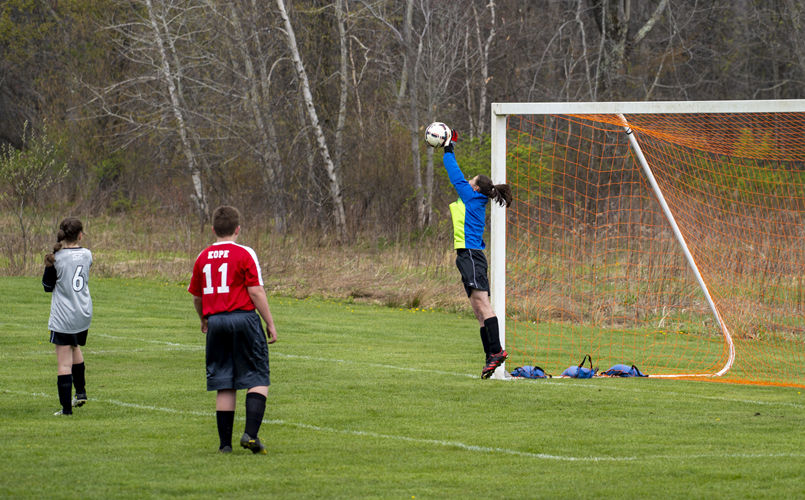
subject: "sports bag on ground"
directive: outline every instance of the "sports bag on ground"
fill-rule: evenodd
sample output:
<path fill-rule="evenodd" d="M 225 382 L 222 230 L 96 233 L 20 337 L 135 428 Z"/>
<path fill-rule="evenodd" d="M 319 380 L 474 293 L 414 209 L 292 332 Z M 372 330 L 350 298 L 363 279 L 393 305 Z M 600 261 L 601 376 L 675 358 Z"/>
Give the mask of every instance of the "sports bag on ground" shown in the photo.
<path fill-rule="evenodd" d="M 561 375 L 563 377 L 577 378 L 582 379 L 591 378 L 596 375 L 598 371 L 598 367 L 593 368 L 592 363 L 592 359 L 590 355 L 585 355 L 581 363 L 577 366 L 572 366 L 566 369 Z M 583 365 L 589 359 L 590 364 L 590 368 L 584 368 Z"/>
<path fill-rule="evenodd" d="M 648 375 L 643 373 L 634 365 L 629 366 L 622 364 L 618 364 L 613 366 L 609 369 L 601 374 L 602 376 L 617 377 L 648 377 Z"/>
<path fill-rule="evenodd" d="M 537 379 L 552 378 L 552 375 L 546 374 L 542 368 L 535 366 L 522 366 L 514 369 L 511 373 L 512 377 L 520 378 Z"/>

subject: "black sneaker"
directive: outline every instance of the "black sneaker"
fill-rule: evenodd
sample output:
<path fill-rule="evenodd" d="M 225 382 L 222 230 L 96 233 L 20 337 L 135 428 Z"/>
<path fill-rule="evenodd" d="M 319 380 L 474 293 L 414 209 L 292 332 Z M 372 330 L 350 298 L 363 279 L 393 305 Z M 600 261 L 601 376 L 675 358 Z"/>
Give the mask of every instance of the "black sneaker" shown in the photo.
<path fill-rule="evenodd" d="M 62 410 L 60 410 L 56 412 L 55 411 L 54 416 L 72 416 L 72 412 L 68 413 L 64 413 L 64 411 Z"/>
<path fill-rule="evenodd" d="M 86 393 L 76 393 L 73 399 L 72 400 L 72 407 L 80 407 L 84 405 L 87 401 L 88 399 Z"/>
<path fill-rule="evenodd" d="M 487 361 L 486 365 L 483 369 L 482 374 L 482 379 L 487 379 L 494 373 L 495 369 L 501 365 L 507 358 L 508 354 L 505 350 L 501 350 L 499 353 L 490 355 Z"/>
<path fill-rule="evenodd" d="M 222 453 L 224 454 L 228 453 L 232 453 L 233 449 L 229 446 L 224 446 L 218 450 L 218 453 Z"/>
<path fill-rule="evenodd" d="M 265 447 L 262 443 L 259 437 L 255 438 L 251 438 L 247 433 L 244 433 L 240 441 L 241 446 L 246 449 L 250 449 L 254 454 L 267 454 L 267 451 Z"/>

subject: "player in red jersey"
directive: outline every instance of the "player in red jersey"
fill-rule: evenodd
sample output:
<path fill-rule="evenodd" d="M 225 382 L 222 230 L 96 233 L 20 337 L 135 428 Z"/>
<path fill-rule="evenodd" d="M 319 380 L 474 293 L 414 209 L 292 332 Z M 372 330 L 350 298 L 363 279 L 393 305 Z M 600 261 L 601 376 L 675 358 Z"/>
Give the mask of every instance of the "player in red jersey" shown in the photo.
<path fill-rule="evenodd" d="M 254 453 L 267 454 L 266 450 L 257 434 L 264 416 L 270 376 L 267 344 L 277 342 L 277 333 L 266 297 L 259 262 L 255 253 L 251 248 L 236 243 L 241 230 L 239 211 L 233 207 L 221 206 L 214 211 L 212 228 L 217 241 L 197 256 L 188 290 L 193 296 L 193 302 L 201 322 L 201 331 L 207 335 L 206 356 L 207 390 L 216 392 L 217 423 L 220 441 L 219 452 L 227 453 L 232 451 L 232 436 L 237 390 L 248 389 L 246 399 L 246 425 L 240 444 Z M 258 313 L 263 318 L 270 338 L 267 342 Z"/>

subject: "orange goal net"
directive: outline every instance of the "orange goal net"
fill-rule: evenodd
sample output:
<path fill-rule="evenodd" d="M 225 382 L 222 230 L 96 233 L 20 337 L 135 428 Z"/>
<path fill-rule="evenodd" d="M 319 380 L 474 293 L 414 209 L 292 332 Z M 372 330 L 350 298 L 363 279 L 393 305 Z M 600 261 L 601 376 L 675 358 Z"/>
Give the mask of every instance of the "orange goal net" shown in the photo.
<path fill-rule="evenodd" d="M 649 375 L 805 387 L 805 116 L 805 112 L 735 112 L 505 114 L 505 177 L 514 194 L 514 203 L 505 212 L 505 339 L 510 358 L 506 366 L 536 365 L 555 375 L 589 355 L 602 371 L 615 364 L 635 365 Z"/>

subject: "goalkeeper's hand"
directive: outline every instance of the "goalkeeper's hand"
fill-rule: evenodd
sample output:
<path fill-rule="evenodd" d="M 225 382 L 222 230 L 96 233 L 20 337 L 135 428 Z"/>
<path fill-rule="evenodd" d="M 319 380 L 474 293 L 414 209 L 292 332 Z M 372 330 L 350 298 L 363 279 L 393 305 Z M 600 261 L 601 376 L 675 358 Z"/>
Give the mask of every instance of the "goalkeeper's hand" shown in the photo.
<path fill-rule="evenodd" d="M 458 133 L 454 130 L 451 131 L 451 136 L 446 139 L 444 145 L 445 148 L 449 146 L 451 146 L 456 142 L 458 138 Z"/>

